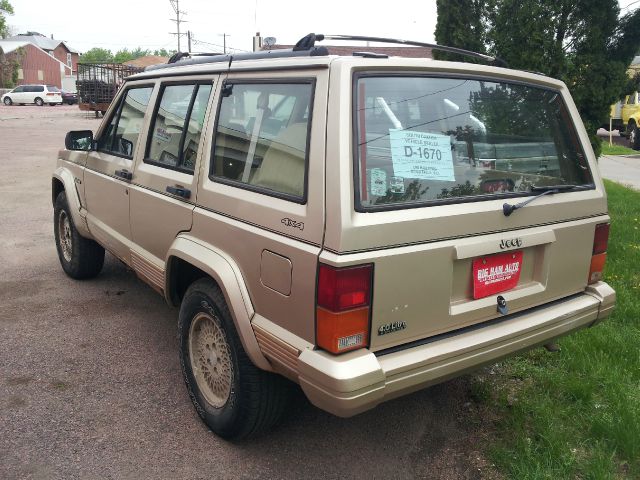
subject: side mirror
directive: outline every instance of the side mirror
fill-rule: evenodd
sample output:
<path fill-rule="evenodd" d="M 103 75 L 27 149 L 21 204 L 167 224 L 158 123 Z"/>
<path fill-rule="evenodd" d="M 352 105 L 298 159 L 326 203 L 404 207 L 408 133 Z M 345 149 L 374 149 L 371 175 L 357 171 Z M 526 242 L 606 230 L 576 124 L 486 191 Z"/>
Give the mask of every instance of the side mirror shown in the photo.
<path fill-rule="evenodd" d="M 87 151 L 92 150 L 93 142 L 93 132 L 90 130 L 80 130 L 76 131 L 71 131 L 66 134 L 65 141 L 65 148 L 68 150 L 83 151 Z"/>

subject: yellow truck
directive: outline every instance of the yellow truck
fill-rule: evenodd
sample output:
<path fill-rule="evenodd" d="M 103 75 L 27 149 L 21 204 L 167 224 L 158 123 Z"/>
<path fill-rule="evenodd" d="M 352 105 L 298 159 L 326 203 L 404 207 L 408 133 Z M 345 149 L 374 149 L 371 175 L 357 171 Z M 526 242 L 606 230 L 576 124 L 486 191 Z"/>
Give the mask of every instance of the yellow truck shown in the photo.
<path fill-rule="evenodd" d="M 640 131 L 638 126 L 640 125 L 640 100 L 638 91 L 631 94 L 625 97 L 624 101 L 620 101 L 611 106 L 610 116 L 611 122 L 607 128 L 618 129 L 621 135 L 627 137 L 631 148 L 635 150 L 640 150 Z"/>

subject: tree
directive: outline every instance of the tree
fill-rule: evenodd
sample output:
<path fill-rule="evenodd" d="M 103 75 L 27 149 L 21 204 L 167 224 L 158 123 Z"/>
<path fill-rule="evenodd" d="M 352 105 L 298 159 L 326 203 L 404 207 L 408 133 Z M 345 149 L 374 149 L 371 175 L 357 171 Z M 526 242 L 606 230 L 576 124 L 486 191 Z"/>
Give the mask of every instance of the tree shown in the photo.
<path fill-rule="evenodd" d="M 108 63 L 113 62 L 113 55 L 111 51 L 106 49 L 100 48 L 92 48 L 80 56 L 79 61 L 82 63 Z"/>
<path fill-rule="evenodd" d="M 132 50 L 124 49 L 119 50 L 114 56 L 114 63 L 122 63 L 136 59 L 145 56 L 150 55 L 150 51 L 146 49 L 142 49 L 141 47 L 136 47 L 138 48 Z"/>
<path fill-rule="evenodd" d="M 9 35 L 9 31 L 8 26 L 6 22 L 6 15 L 12 15 L 14 12 L 13 8 L 8 0 L 0 0 L 0 38 L 4 39 Z"/>
<path fill-rule="evenodd" d="M 166 57 L 170 57 L 177 52 L 174 50 L 169 50 L 169 51 L 164 48 L 160 48 L 162 49 L 158 49 L 154 50 L 153 55 Z"/>
<path fill-rule="evenodd" d="M 440 45 L 454 46 L 481 53 L 485 53 L 486 33 L 482 22 L 485 8 L 483 0 L 436 0 L 438 18 L 435 33 L 435 38 Z M 472 61 L 465 57 L 434 51 L 434 58 L 443 60 L 464 61 Z"/>
<path fill-rule="evenodd" d="M 577 105 L 597 155 L 600 151 L 600 142 L 595 133 L 598 127 L 607 121 L 610 104 L 615 102 L 628 84 L 626 71 L 640 45 L 640 10 L 633 11 L 621 17 L 617 0 L 458 0 L 449 2 L 438 0 L 437 42 L 468 49 L 479 49 L 503 59 L 513 68 L 537 71 L 562 80 L 567 84 Z M 473 34 L 466 32 L 479 26 L 481 31 Z M 457 15 L 464 17 L 464 21 L 450 20 Z M 474 20 L 468 18 L 470 11 L 476 16 Z M 477 39 L 481 39 L 481 45 L 477 46 Z M 439 24 L 449 21 L 449 26 Z"/>

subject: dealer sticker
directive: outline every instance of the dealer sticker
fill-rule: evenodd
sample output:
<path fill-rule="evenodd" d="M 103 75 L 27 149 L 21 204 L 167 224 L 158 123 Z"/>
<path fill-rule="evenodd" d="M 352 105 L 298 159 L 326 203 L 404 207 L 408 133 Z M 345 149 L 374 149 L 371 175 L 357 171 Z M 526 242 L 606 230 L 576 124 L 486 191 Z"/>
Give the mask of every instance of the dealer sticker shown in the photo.
<path fill-rule="evenodd" d="M 448 135 L 405 130 L 389 129 L 392 161 L 395 176 L 417 179 L 428 180 L 455 181 L 451 140 Z"/>

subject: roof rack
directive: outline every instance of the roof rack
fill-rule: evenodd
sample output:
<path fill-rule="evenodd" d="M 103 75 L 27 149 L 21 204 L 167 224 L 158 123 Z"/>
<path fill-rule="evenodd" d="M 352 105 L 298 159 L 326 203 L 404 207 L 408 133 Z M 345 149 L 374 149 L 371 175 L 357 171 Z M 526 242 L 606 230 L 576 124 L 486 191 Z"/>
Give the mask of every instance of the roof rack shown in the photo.
<path fill-rule="evenodd" d="M 272 58 L 302 57 L 325 56 L 329 55 L 328 49 L 323 46 L 313 46 L 307 49 L 282 49 L 234 54 L 191 54 L 184 52 L 179 52 L 173 55 L 166 64 L 162 64 L 150 66 L 144 70 L 147 71 L 189 65 L 226 62 L 230 64 L 234 61 L 257 59 Z"/>
<path fill-rule="evenodd" d="M 493 65 L 503 67 L 507 67 L 507 63 L 501 58 L 467 50 L 455 47 L 406 40 L 385 38 L 381 37 L 343 35 L 327 35 L 310 33 L 297 42 L 293 50 L 296 51 L 301 51 L 316 47 L 314 42 L 326 40 L 355 41 L 369 41 L 383 43 L 389 43 L 430 48 L 434 50 L 457 54 L 486 61 Z"/>
<path fill-rule="evenodd" d="M 496 66 L 507 67 L 506 62 L 499 58 L 454 47 L 406 40 L 364 36 L 338 35 L 327 35 L 310 33 L 298 41 L 292 49 L 282 49 L 232 54 L 191 54 L 184 52 L 178 52 L 171 57 L 167 63 L 146 67 L 145 71 L 190 65 L 227 62 L 230 66 L 233 61 L 256 59 L 316 56 L 328 56 L 329 52 L 326 46 L 315 46 L 316 42 L 327 40 L 356 41 L 368 41 L 424 47 L 432 49 L 479 59 Z M 366 52 L 357 52 L 362 56 L 371 55 Z"/>

